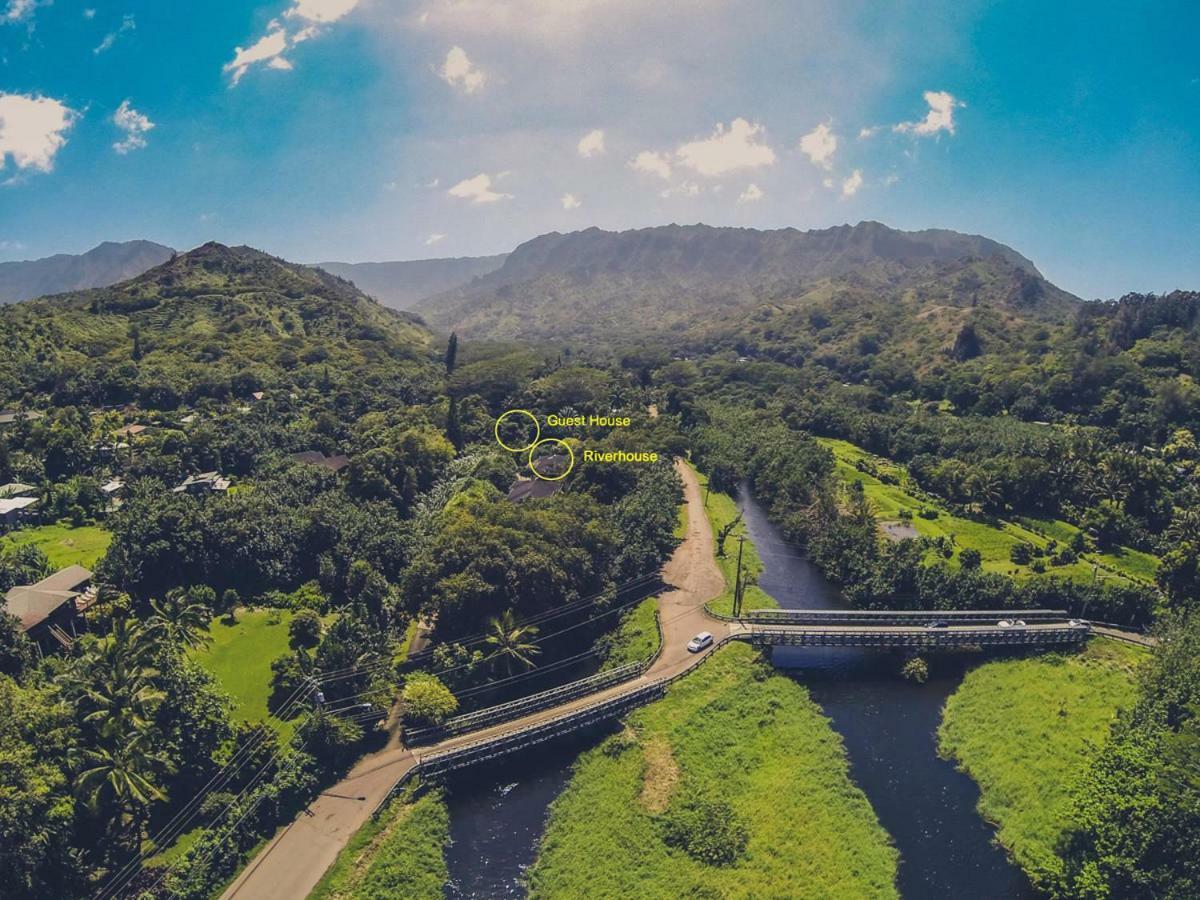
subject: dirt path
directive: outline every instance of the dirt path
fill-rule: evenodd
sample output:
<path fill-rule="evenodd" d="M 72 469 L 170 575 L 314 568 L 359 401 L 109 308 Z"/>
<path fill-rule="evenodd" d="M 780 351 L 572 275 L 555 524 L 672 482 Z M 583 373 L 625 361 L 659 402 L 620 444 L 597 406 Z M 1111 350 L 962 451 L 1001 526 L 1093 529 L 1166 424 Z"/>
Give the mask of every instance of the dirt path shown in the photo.
<path fill-rule="evenodd" d="M 293 823 L 285 828 L 261 851 L 222 895 L 222 900 L 295 900 L 308 895 L 354 834 L 402 776 L 418 764 L 418 756 L 404 747 L 389 747 L 360 761 L 343 781 L 323 792 Z M 698 478 L 690 467 L 677 462 L 676 468 L 684 483 L 689 525 L 683 541 L 664 568 L 664 581 L 675 588 L 660 597 L 660 616 L 664 637 L 663 651 L 649 671 L 642 677 L 535 714 L 451 739 L 419 751 L 423 754 L 450 749 L 494 735 L 521 730 L 574 710 L 583 709 L 659 679 L 668 678 L 698 664 L 706 654 L 689 654 L 685 644 L 700 631 L 710 631 L 718 641 L 730 633 L 731 625 L 707 617 L 703 606 L 724 591 L 724 579 L 713 558 L 714 543 L 712 531 L 703 508 L 703 498 Z"/>

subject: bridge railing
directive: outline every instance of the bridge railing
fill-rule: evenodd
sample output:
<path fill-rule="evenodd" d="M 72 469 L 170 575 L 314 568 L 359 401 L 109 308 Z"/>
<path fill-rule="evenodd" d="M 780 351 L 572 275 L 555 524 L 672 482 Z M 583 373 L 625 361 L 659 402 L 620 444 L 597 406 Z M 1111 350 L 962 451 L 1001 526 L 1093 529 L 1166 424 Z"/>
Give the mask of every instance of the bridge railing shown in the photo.
<path fill-rule="evenodd" d="M 952 624 L 993 624 L 1002 619 L 1021 619 L 1028 622 L 1066 621 L 1070 616 L 1066 610 L 1030 609 L 984 610 L 816 610 L 794 609 L 760 609 L 749 611 L 737 618 L 720 615 L 716 617 L 726 621 L 753 624 L 836 624 L 889 625 L 924 624 L 935 621 L 945 621 Z"/>
<path fill-rule="evenodd" d="M 880 628 L 808 629 L 801 626 L 772 627 L 768 626 L 754 627 L 742 637 L 757 646 L 800 646 L 875 647 L 892 649 L 954 647 L 1063 644 L 1076 643 L 1084 640 L 1090 635 L 1090 627 L 1082 624 L 1076 626 L 1046 627 L 923 629 L 889 630 Z"/>
<path fill-rule="evenodd" d="M 660 617 L 656 610 L 655 621 L 658 637 L 658 645 L 655 652 L 640 660 L 528 696 L 449 719 L 441 725 L 406 731 L 404 737 L 407 746 L 424 746 L 447 738 L 474 731 L 560 705 L 588 694 L 597 693 L 622 682 L 638 677 L 650 669 L 661 654 L 664 642 Z"/>

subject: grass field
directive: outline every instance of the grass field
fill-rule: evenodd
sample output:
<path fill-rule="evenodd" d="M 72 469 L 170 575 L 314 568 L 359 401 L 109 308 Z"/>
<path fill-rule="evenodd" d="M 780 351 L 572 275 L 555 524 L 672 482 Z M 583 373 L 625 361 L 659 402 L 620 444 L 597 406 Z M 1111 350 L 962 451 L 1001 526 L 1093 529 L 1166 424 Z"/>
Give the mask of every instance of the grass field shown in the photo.
<path fill-rule="evenodd" d="M 656 623 L 657 605 L 657 598 L 647 598 L 623 616 L 616 632 L 611 639 L 612 648 L 601 667 L 601 671 L 618 667 L 645 659 L 658 650 L 660 643 L 659 629 Z"/>
<path fill-rule="evenodd" d="M 901 510 L 912 516 L 903 523 L 912 525 L 921 536 L 952 538 L 955 550 L 950 564 L 956 567 L 960 551 L 969 547 L 981 553 L 983 570 L 1021 578 L 1041 577 L 1030 566 L 1011 562 L 1010 553 L 1015 544 L 1025 543 L 1044 548 L 1049 540 L 1044 533 L 1064 544 L 1078 529 L 1062 521 L 1028 519 L 1015 521 L 995 520 L 991 523 L 951 515 L 942 504 L 928 502 L 902 487 L 908 475 L 904 467 L 872 455 L 847 441 L 817 437 L 818 442 L 834 453 L 837 475 L 844 482 L 860 482 L 880 521 L 901 521 Z M 1106 577 L 1152 581 L 1158 560 L 1148 554 L 1125 548 L 1113 553 L 1092 553 L 1070 565 L 1052 566 L 1047 563 L 1044 575 L 1088 581 L 1097 576 L 1091 561 L 1097 560 L 1112 570 Z M 869 458 L 881 472 L 894 476 L 901 484 L 889 484 L 855 468 L 855 462 Z M 920 510 L 937 510 L 936 519 L 922 518 Z"/>
<path fill-rule="evenodd" d="M 308 900 L 441 900 L 448 875 L 443 850 L 449 839 L 449 822 L 447 809 L 440 792 L 431 791 L 414 800 L 408 792 L 397 797 L 378 819 L 371 820 L 358 831 L 310 895 Z"/>
<path fill-rule="evenodd" d="M 947 701 L 938 735 L 941 754 L 951 758 L 981 786 L 980 815 L 998 826 L 998 838 L 1036 884 L 1048 884 L 1062 868 L 1053 848 L 1069 824 L 1069 792 L 1074 778 L 1083 768 L 1091 748 L 1104 740 L 1117 709 L 1135 699 L 1135 671 L 1146 655 L 1144 650 L 1104 639 L 1094 639 L 1079 653 L 990 661 L 970 671 L 957 691 Z"/>
<path fill-rule="evenodd" d="M 33 545 L 39 547 L 46 555 L 52 568 L 57 570 L 73 565 L 79 565 L 92 570 L 106 552 L 111 542 L 111 534 L 100 526 L 73 527 L 61 524 L 55 524 L 13 531 L 0 539 L 3 544 L 13 546 Z"/>
<path fill-rule="evenodd" d="M 237 624 L 229 625 L 222 619 L 215 619 L 210 626 L 211 642 L 193 653 L 193 658 L 215 676 L 220 686 L 234 700 L 233 718 L 256 722 L 268 721 L 268 701 L 271 691 L 271 663 L 289 650 L 288 628 L 292 615 L 289 610 L 243 609 L 238 611 Z M 281 728 L 284 737 L 289 736 L 291 728 Z"/>
<path fill-rule="evenodd" d="M 738 536 L 748 535 L 744 523 L 739 523 L 725 540 L 725 557 L 716 556 L 716 561 L 725 578 L 726 590 L 708 604 L 708 608 L 717 613 L 727 615 L 732 614 L 734 589 L 736 580 Z M 744 593 L 744 609 L 772 609 L 778 606 L 777 601 L 758 587 L 757 579 L 763 570 L 763 565 L 757 554 L 754 543 L 747 537 L 743 550 L 742 563 L 750 582 Z M 728 495 L 717 491 L 710 491 L 706 509 L 715 542 L 721 529 L 738 516 L 738 508 L 735 500 Z M 705 474 L 697 472 L 702 491 L 707 489 L 708 479 Z"/>
<path fill-rule="evenodd" d="M 800 684 L 755 664 L 755 650 L 737 643 L 721 650 L 696 671 L 670 688 L 665 698 L 629 716 L 626 731 L 580 757 L 569 786 L 553 805 L 537 861 L 530 871 L 530 897 L 571 900 L 582 897 L 657 900 L 664 897 L 794 897 L 861 898 L 894 897 L 898 856 L 863 793 L 851 782 L 843 743 Z M 730 866 L 711 866 L 665 844 L 659 822 L 679 797 L 698 794 L 727 802 L 749 831 L 745 855 Z"/>

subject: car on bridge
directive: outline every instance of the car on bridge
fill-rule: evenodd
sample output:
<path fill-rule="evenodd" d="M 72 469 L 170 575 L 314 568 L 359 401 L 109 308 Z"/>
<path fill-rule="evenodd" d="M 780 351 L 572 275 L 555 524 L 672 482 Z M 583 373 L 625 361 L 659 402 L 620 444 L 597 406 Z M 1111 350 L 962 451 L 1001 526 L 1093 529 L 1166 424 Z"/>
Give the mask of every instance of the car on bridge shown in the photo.
<path fill-rule="evenodd" d="M 1020 619 L 1014 620 L 1005 619 L 997 622 L 997 625 L 1002 628 L 1026 627 L 1026 622 Z"/>
<path fill-rule="evenodd" d="M 949 623 L 943 620 L 935 620 L 926 624 L 926 629 L 930 630 L 941 629 L 949 628 Z"/>
<path fill-rule="evenodd" d="M 689 652 L 695 653 L 700 652 L 713 644 L 713 634 L 706 632 L 701 632 L 688 642 L 687 648 Z"/>

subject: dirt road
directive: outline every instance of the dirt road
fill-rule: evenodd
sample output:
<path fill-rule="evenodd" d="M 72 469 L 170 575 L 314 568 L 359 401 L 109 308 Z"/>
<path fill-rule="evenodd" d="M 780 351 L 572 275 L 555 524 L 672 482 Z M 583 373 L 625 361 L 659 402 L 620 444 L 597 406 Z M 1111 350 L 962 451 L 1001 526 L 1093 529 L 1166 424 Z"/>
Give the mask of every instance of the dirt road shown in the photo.
<path fill-rule="evenodd" d="M 294 900 L 308 895 L 351 838 L 398 781 L 418 763 L 418 756 L 404 747 L 392 747 L 362 759 L 343 781 L 323 792 L 293 823 L 282 830 L 251 862 L 223 894 L 223 900 Z M 698 664 L 704 655 L 687 652 L 686 642 L 700 631 L 710 631 L 718 641 L 729 633 L 731 626 L 706 616 L 704 605 L 724 591 L 724 579 L 713 558 L 714 540 L 704 509 L 701 489 L 694 471 L 678 462 L 676 468 L 684 482 L 688 524 L 684 540 L 663 569 L 664 581 L 675 588 L 660 597 L 660 619 L 665 637 L 662 652 L 650 670 L 639 678 L 526 717 L 453 738 L 419 751 L 423 754 L 450 749 L 491 736 L 522 730 L 568 712 L 585 708 L 654 681 L 670 677 Z"/>

